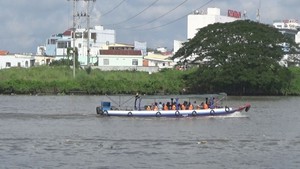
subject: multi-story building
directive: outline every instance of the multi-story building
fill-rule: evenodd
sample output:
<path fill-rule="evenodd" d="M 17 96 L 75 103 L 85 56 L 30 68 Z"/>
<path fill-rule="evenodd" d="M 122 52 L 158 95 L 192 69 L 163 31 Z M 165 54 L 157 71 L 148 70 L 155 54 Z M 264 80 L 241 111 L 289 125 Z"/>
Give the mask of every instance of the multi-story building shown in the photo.
<path fill-rule="evenodd" d="M 192 39 L 200 29 L 214 23 L 223 23 L 232 22 L 238 20 L 242 18 L 241 12 L 233 10 L 229 10 L 227 11 L 227 15 L 221 15 L 221 10 L 218 8 L 207 8 L 207 12 L 201 11 L 203 12 L 196 11 L 188 16 L 187 19 L 187 39 Z M 175 40 L 174 43 L 174 53 L 176 53 L 178 49 L 182 47 L 183 42 Z M 187 58 L 188 60 L 192 60 L 197 56 L 189 56 L 191 57 Z M 181 58 L 177 58 L 174 62 L 181 62 Z"/>
<path fill-rule="evenodd" d="M 228 10 L 228 15 L 226 16 L 221 15 L 221 12 L 219 8 L 207 8 L 207 12 L 202 12 L 196 11 L 192 14 L 188 15 L 187 20 L 187 39 L 190 39 L 194 37 L 199 30 L 200 29 L 209 25 L 210 24 L 219 23 L 223 23 L 232 22 L 241 18 L 241 12 L 236 11 L 232 10 Z"/>
<path fill-rule="evenodd" d="M 75 29 L 75 46 L 78 50 L 78 60 L 81 65 L 86 65 L 95 63 L 97 60 L 96 56 L 100 54 L 98 50 L 109 44 L 114 44 L 116 40 L 115 31 L 111 30 L 104 29 L 103 26 L 95 26 L 88 31 L 87 29 Z M 67 58 L 67 54 L 68 48 L 73 48 L 74 44 L 73 33 L 73 29 L 71 28 L 60 34 L 53 35 L 49 38 L 47 40 L 45 47 L 40 47 L 44 49 L 44 54 L 48 56 L 53 56 L 57 59 Z M 90 48 L 87 47 L 88 43 Z M 88 32 L 90 34 L 88 37 Z M 89 49 L 89 53 L 88 54 L 88 49 Z M 88 39 L 89 36 L 89 41 Z"/>
<path fill-rule="evenodd" d="M 282 33 L 289 36 L 293 39 L 294 39 L 296 43 L 299 43 L 300 41 L 300 39 L 299 35 L 297 35 L 300 30 L 300 25 L 298 21 L 294 19 L 287 19 L 285 20 L 277 20 L 273 21 L 273 26 L 279 30 Z"/>
<path fill-rule="evenodd" d="M 298 44 L 300 43 L 300 25 L 298 21 L 294 19 L 287 19 L 285 20 L 277 20 L 273 21 L 273 26 L 278 29 L 278 31 L 290 37 L 291 38 Z M 291 65 L 294 65 L 299 66 L 300 55 L 298 54 L 285 54 L 282 59 L 281 58 L 280 64 L 287 67 Z M 284 43 L 282 44 L 282 48 L 284 52 L 288 52 L 290 51 L 289 46 L 288 44 Z"/>

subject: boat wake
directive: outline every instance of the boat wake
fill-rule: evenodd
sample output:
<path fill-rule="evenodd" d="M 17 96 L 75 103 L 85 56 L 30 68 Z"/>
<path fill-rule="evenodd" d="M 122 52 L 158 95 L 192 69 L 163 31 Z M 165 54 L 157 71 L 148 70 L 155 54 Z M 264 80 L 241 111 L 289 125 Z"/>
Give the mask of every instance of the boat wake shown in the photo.
<path fill-rule="evenodd" d="M 228 115 L 220 116 L 212 116 L 210 117 L 217 118 L 248 118 L 250 117 L 246 115 L 241 113 L 242 112 L 236 112 Z"/>

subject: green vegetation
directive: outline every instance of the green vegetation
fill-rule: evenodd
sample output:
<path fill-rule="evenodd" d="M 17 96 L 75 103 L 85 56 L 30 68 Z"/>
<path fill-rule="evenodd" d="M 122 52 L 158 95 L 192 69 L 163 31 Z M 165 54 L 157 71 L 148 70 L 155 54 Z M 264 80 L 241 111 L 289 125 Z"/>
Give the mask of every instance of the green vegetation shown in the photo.
<path fill-rule="evenodd" d="M 222 23 L 213 24 L 201 29 L 194 38 L 185 43 L 178 51 L 173 58 L 181 58 L 184 64 L 192 64 L 197 65 L 198 70 L 188 76 L 186 80 L 190 82 L 188 87 L 192 92 L 197 93 L 223 91 L 235 95 L 283 95 L 289 93 L 291 94 L 297 91 L 297 89 L 290 89 L 293 78 L 291 71 L 285 67 L 279 65 L 279 62 L 284 54 L 282 43 L 289 44 L 289 54 L 295 54 L 298 47 L 293 40 L 285 36 L 276 29 L 267 25 L 251 21 L 240 20 L 230 23 L 220 24 Z M 195 58 L 191 63 L 187 58 L 193 55 Z M 201 62 L 206 59 L 206 62 Z"/>
<path fill-rule="evenodd" d="M 137 92 L 145 94 L 170 93 L 176 94 L 181 93 L 185 83 L 182 79 L 191 71 L 164 70 L 158 73 L 149 74 L 145 72 L 129 71 L 101 71 L 97 69 L 91 70 L 76 69 L 76 78 L 73 77 L 71 68 L 64 66 L 53 67 L 43 66 L 41 67 L 35 67 L 27 69 L 21 68 L 15 68 L 0 70 L 0 93 L 5 94 L 9 94 L 13 93 L 18 94 L 56 94 L 60 93 L 67 94 L 134 94 Z"/>
<path fill-rule="evenodd" d="M 13 68 L 0 70 L 0 94 L 7 94 L 74 94 L 134 94 L 137 92 L 145 94 L 156 94 L 160 93 L 169 94 L 179 94 L 183 93 L 183 89 L 188 89 L 189 84 L 194 82 L 196 78 L 192 78 L 198 70 L 196 69 L 192 69 L 187 71 L 171 70 L 163 70 L 158 73 L 149 74 L 145 72 L 127 71 L 113 71 L 107 72 L 96 69 L 91 70 L 89 74 L 86 70 L 80 69 L 76 69 L 76 78 L 73 78 L 73 73 L 71 68 L 62 66 L 56 67 L 43 66 L 41 67 L 35 67 L 26 69 L 24 68 Z M 283 94 L 294 95 L 300 95 L 300 68 L 296 67 L 290 68 L 293 79 L 289 87 L 283 90 Z M 220 88 L 220 91 L 214 91 L 217 92 L 221 91 L 233 94 Z M 210 93 L 204 91 L 200 93 Z M 211 83 L 207 82 L 205 83 L 209 85 Z"/>
<path fill-rule="evenodd" d="M 289 87 L 286 91 L 286 94 L 289 95 L 298 95 L 299 97 L 300 93 L 300 68 L 298 67 L 292 67 L 288 69 L 292 72 L 292 74 L 293 78 Z"/>
<path fill-rule="evenodd" d="M 192 68 L 184 71 L 176 70 L 163 70 L 158 73 L 149 74 L 145 72 L 129 71 L 113 71 L 107 72 L 96 69 L 92 70 L 90 67 L 84 70 L 77 67 L 75 79 L 71 71 L 69 59 L 55 62 L 49 66 L 35 67 L 27 69 L 21 68 L 15 68 L 0 70 L 0 93 L 3 94 L 74 94 L 134 94 L 138 92 L 144 94 L 157 94 L 206 93 L 212 93 L 225 92 L 230 95 L 300 95 L 300 67 L 291 67 L 287 68 L 279 65 L 279 62 L 284 54 L 282 43 L 288 44 L 289 54 L 296 54 L 298 47 L 293 40 L 286 37 L 270 26 L 250 21 L 235 21 L 235 22 L 223 24 L 219 23 L 207 26 L 199 31 L 194 38 L 185 43 L 172 58 L 181 58 L 184 65 Z M 193 61 L 186 59 L 191 56 L 195 57 Z"/>

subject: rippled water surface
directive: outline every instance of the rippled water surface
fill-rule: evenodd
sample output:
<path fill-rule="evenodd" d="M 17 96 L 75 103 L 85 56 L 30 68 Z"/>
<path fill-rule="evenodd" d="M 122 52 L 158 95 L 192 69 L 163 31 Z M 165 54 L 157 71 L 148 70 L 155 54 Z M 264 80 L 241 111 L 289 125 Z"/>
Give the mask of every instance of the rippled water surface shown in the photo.
<path fill-rule="evenodd" d="M 168 168 L 228 168 L 237 169 L 244 168 L 251 169 L 264 168 L 268 169 L 275 168 L 300 168 L 300 112 L 299 107 L 300 97 L 229 97 L 226 104 L 237 106 L 244 103 L 251 103 L 252 107 L 248 113 L 244 112 L 227 117 L 174 118 L 136 118 L 102 117 L 96 115 L 95 108 L 103 98 L 99 96 L 0 96 L 0 168 L 117 168 L 159 168 L 163 169 Z"/>

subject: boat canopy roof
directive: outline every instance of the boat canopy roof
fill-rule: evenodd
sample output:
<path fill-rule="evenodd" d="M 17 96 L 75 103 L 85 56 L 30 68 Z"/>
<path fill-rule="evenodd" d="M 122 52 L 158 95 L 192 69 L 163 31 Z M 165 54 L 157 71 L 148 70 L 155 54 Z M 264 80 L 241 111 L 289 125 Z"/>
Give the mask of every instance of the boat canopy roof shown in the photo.
<path fill-rule="evenodd" d="M 177 99 L 175 98 L 184 99 L 189 99 L 206 98 L 210 98 L 214 97 L 216 98 L 221 97 L 225 97 L 228 95 L 225 93 L 220 93 L 218 94 L 199 94 L 183 95 L 138 95 L 143 99 L 168 99 L 172 98 Z"/>

